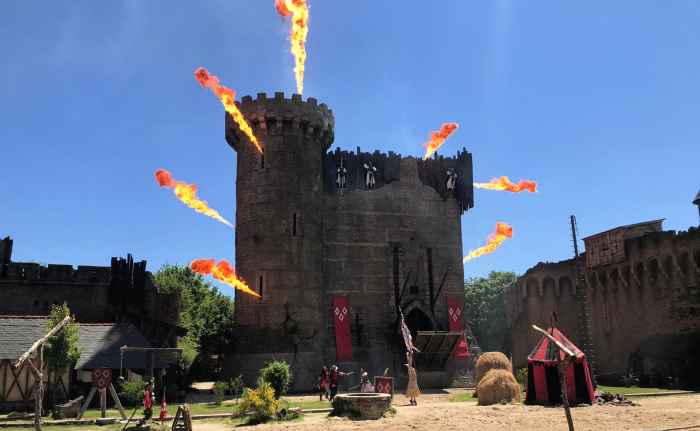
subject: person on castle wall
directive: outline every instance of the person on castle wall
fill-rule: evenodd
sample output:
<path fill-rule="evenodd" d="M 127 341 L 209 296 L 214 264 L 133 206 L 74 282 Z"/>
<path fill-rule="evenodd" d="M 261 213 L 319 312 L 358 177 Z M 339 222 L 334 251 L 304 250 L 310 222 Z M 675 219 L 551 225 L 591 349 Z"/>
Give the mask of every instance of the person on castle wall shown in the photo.
<path fill-rule="evenodd" d="M 323 366 L 322 369 L 317 378 L 318 384 L 320 401 L 322 401 L 324 393 L 326 394 L 326 398 L 329 399 L 331 394 L 330 387 L 330 374 L 326 366 Z"/>
<path fill-rule="evenodd" d="M 406 354 L 407 362 L 404 366 L 404 370 L 407 372 L 409 380 L 405 396 L 410 399 L 411 405 L 417 405 L 417 401 L 416 398 L 421 395 L 418 385 L 417 380 L 417 375 L 412 363 L 412 356 L 407 352 Z"/>
<path fill-rule="evenodd" d="M 347 170 L 346 169 L 343 165 L 341 160 L 341 162 L 337 162 L 337 166 L 336 171 L 337 174 L 336 179 L 337 188 L 345 188 L 346 186 L 346 174 Z"/>
<path fill-rule="evenodd" d="M 333 365 L 330 370 L 330 400 L 332 401 L 337 394 L 338 386 L 338 376 L 346 376 L 352 373 L 346 373 L 339 371 L 337 366 Z"/>
<path fill-rule="evenodd" d="M 364 164 L 365 172 L 365 188 L 366 188 L 370 189 L 374 187 L 375 183 L 375 173 L 377 170 L 377 168 L 373 166 L 372 162 L 369 162 Z"/>
<path fill-rule="evenodd" d="M 374 387 L 370 381 L 369 382 L 369 377 L 367 372 L 363 369 L 361 367 L 360 371 L 360 375 L 361 383 L 360 381 L 361 392 L 364 393 L 373 393 L 374 391 Z"/>
<path fill-rule="evenodd" d="M 455 168 L 449 168 L 447 171 L 446 175 L 447 181 L 446 185 L 447 191 L 454 191 L 454 190 L 456 186 L 456 181 L 457 175 L 454 169 Z"/>

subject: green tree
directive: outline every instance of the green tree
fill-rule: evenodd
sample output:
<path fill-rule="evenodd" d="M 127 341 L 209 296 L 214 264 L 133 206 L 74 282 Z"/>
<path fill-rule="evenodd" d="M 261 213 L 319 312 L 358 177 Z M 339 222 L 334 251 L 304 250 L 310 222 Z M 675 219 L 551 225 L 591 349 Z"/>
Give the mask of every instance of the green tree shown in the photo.
<path fill-rule="evenodd" d="M 206 364 L 210 355 L 222 355 L 226 353 L 232 336 L 235 305 L 232 298 L 219 292 L 217 288 L 210 283 L 205 281 L 203 276 L 192 271 L 189 266 L 173 265 L 166 263 L 154 276 L 158 290 L 168 292 L 179 288 L 181 292 L 181 310 L 180 315 L 181 325 L 188 330 L 188 335 L 180 342 L 196 350 Z M 186 379 L 193 360 L 180 362 L 180 367 L 188 367 L 177 371 Z"/>
<path fill-rule="evenodd" d="M 83 348 L 79 349 L 77 345 L 80 335 L 78 332 L 78 327 L 75 323 L 75 317 L 72 315 L 70 321 L 51 337 L 43 347 L 43 357 L 49 374 L 53 374 L 52 391 L 52 404 L 55 405 L 56 399 L 56 392 L 61 375 L 67 371 L 71 365 L 78 362 Z M 70 311 L 65 302 L 61 305 L 53 305 L 50 318 L 46 323 L 46 330 L 49 331 L 61 322 L 65 317 L 70 316 Z"/>
<path fill-rule="evenodd" d="M 260 370 L 260 376 L 264 381 L 268 382 L 274 391 L 274 398 L 278 399 L 288 391 L 291 385 L 292 374 L 290 369 L 290 365 L 285 361 L 273 361 L 266 367 Z"/>
<path fill-rule="evenodd" d="M 505 309 L 505 294 L 516 283 L 517 275 L 512 271 L 491 271 L 487 278 L 482 277 L 466 279 L 465 283 L 467 320 L 480 346 L 483 351 L 500 351 L 507 355 L 510 355 L 510 347 L 509 332 L 507 327 Z"/>

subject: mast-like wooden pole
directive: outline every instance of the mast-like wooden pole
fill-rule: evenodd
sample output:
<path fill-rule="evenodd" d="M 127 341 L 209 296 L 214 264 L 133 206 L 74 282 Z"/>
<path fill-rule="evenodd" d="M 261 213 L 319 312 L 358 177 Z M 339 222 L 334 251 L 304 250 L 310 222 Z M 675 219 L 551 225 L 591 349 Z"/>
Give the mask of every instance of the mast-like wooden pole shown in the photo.
<path fill-rule="evenodd" d="M 43 337 L 35 342 L 30 349 L 25 352 L 18 360 L 14 365 L 15 368 L 18 368 L 38 347 L 44 343 L 63 327 L 66 324 L 70 321 L 70 316 L 67 316 L 48 333 Z"/>

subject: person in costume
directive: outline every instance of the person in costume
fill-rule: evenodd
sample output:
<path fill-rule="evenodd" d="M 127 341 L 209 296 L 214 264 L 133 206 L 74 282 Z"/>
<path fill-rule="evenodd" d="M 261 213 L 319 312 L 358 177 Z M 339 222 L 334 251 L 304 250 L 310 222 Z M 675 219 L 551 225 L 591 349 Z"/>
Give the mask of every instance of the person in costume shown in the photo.
<path fill-rule="evenodd" d="M 360 375 L 361 381 L 360 385 L 361 389 L 361 392 L 366 393 L 373 393 L 374 391 L 374 387 L 371 382 L 370 384 L 368 373 L 361 368 L 360 371 Z"/>
<path fill-rule="evenodd" d="M 334 364 L 330 369 L 330 400 L 332 401 L 336 394 L 337 394 L 338 384 L 337 380 L 339 376 L 346 376 L 351 373 L 346 373 L 338 371 L 338 367 Z"/>
<path fill-rule="evenodd" d="M 318 384 L 320 401 L 324 400 L 323 399 L 323 395 L 326 394 L 326 398 L 330 400 L 330 386 L 329 384 L 330 374 L 326 366 L 323 366 L 322 369 L 317 378 Z"/>
<path fill-rule="evenodd" d="M 410 399 L 410 403 L 413 405 L 417 405 L 417 401 L 416 398 L 421 395 L 420 392 L 417 381 L 417 375 L 415 370 L 413 367 L 411 355 L 408 353 L 406 353 L 407 361 L 408 363 L 404 364 L 404 369 L 408 374 L 409 379 L 407 388 L 405 396 Z"/>

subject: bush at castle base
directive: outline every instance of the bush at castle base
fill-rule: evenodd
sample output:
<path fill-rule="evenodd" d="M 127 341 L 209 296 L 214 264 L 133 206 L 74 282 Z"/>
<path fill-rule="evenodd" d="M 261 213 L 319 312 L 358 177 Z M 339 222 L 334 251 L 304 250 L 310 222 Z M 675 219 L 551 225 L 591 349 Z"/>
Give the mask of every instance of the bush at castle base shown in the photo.
<path fill-rule="evenodd" d="M 270 384 L 262 379 L 258 379 L 258 389 L 245 388 L 241 402 L 236 407 L 233 415 L 241 417 L 250 412 L 252 422 L 265 422 L 276 417 L 281 401 L 275 399 L 274 392 Z"/>

